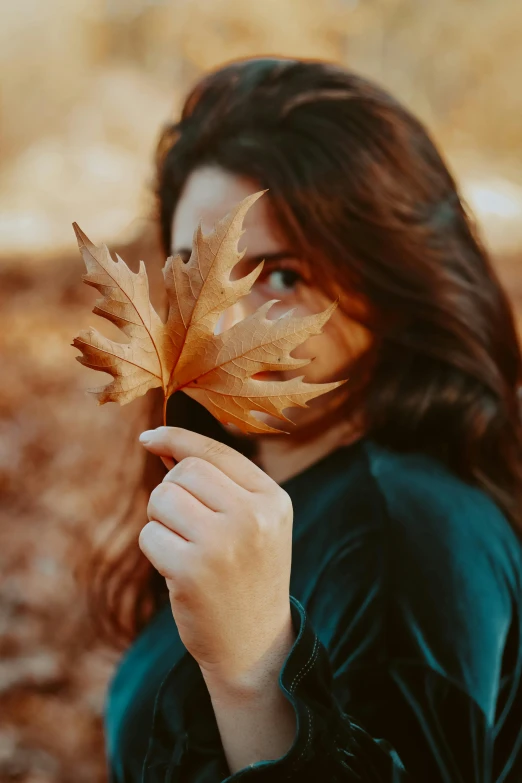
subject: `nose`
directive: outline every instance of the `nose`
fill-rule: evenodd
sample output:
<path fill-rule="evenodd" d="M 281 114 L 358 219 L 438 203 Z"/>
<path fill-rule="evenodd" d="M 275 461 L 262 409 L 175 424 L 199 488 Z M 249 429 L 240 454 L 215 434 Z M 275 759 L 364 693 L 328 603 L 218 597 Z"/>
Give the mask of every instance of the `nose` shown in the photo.
<path fill-rule="evenodd" d="M 240 300 L 223 312 L 216 325 L 214 332 L 216 335 L 220 334 L 229 329 L 247 316 L 248 312 L 245 302 L 246 297 Z"/>

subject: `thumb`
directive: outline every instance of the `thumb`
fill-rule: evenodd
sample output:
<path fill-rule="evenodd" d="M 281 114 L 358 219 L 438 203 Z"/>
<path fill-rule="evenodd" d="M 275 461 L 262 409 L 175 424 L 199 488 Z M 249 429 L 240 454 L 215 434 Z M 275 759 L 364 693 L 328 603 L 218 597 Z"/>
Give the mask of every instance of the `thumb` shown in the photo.
<path fill-rule="evenodd" d="M 142 445 L 150 451 L 157 454 L 160 458 L 165 466 L 169 471 L 175 466 L 176 462 L 168 453 L 158 453 L 155 443 L 153 448 L 149 448 L 149 437 L 152 431 L 149 430 L 144 432 L 139 436 L 139 440 Z"/>

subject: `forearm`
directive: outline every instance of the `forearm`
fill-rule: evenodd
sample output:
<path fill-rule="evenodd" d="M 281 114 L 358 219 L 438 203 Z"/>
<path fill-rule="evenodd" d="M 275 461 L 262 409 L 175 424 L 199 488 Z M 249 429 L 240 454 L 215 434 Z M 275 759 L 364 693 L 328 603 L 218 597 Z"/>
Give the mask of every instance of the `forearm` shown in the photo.
<path fill-rule="evenodd" d="M 205 677 L 210 695 L 226 758 L 232 774 L 249 765 L 264 760 L 278 759 L 288 751 L 294 739 L 296 727 L 294 709 L 281 690 L 278 683 L 279 673 L 296 637 L 290 624 L 254 668 L 249 671 L 247 677 L 222 679 Z"/>

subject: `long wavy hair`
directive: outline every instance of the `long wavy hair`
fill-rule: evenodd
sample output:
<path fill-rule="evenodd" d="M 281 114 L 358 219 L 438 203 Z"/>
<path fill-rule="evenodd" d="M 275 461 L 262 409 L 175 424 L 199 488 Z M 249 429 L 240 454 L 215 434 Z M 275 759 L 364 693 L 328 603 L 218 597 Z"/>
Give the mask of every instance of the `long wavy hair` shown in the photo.
<path fill-rule="evenodd" d="M 374 334 L 371 348 L 351 372 L 351 397 L 342 416 L 363 411 L 365 435 L 393 450 L 423 452 L 439 459 L 459 478 L 486 491 L 518 532 L 522 532 L 522 433 L 518 391 L 522 364 L 512 310 L 451 174 L 422 124 L 382 88 L 340 67 L 323 62 L 269 58 L 236 61 L 205 76 L 188 94 L 179 121 L 164 128 L 158 142 L 156 191 L 159 227 L 164 254 L 170 254 L 172 218 L 188 177 L 198 166 L 215 165 L 267 188 L 270 206 L 281 230 L 314 271 L 318 284 L 326 288 L 334 279 L 350 294 L 349 301 L 364 302 L 364 323 Z M 167 597 L 164 582 L 141 553 L 136 540 L 145 520 L 145 506 L 149 493 L 165 473 L 158 457 L 146 456 L 143 480 L 137 483 L 126 513 L 118 521 L 118 536 L 112 530 L 89 557 L 88 582 L 92 614 L 106 637 L 123 645 L 133 638 Z M 167 422 L 203 432 L 248 454 L 251 442 L 234 438 L 187 395 L 177 394 L 169 402 Z M 142 426 L 160 425 L 161 400 L 153 394 Z"/>

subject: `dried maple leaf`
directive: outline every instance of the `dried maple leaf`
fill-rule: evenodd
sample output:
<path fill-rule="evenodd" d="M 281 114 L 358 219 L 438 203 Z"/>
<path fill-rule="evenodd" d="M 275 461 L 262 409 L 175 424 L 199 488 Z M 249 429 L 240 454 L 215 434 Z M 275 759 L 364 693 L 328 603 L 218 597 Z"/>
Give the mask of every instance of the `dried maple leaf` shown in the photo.
<path fill-rule="evenodd" d="M 143 260 L 137 273 L 133 273 L 119 256 L 113 261 L 106 246 L 96 247 L 77 226 L 73 224 L 87 271 L 83 282 L 96 288 L 104 296 L 96 302 L 93 312 L 114 323 L 129 339 L 128 343 L 115 342 L 91 328 L 79 333 L 72 344 L 84 354 L 75 358 L 85 366 L 111 374 L 114 380 L 104 387 L 90 390 L 101 404 L 112 400 L 124 405 L 155 387 L 161 387 L 164 394 L 164 422 L 167 400 L 175 391 L 183 391 L 203 405 L 222 423 L 232 423 L 244 432 L 281 432 L 252 416 L 252 411 L 266 412 L 282 420 L 291 421 L 282 412 L 290 406 L 306 407 L 308 400 L 339 386 L 346 381 L 317 384 L 303 382 L 303 376 L 283 381 L 269 381 L 251 377 L 260 372 L 287 370 L 307 365 L 311 360 L 291 358 L 290 352 L 310 336 L 319 333 L 337 305 L 336 301 L 322 313 L 296 318 L 291 310 L 276 320 L 267 320 L 266 313 L 277 300 L 268 301 L 254 313 L 221 334 L 213 334 L 221 314 L 248 293 L 262 270 L 263 262 L 249 274 L 235 281 L 230 281 L 230 272 L 243 255 L 236 252 L 245 213 L 262 193 L 257 193 L 246 198 L 207 235 L 203 235 L 200 225 L 195 232 L 191 256 L 187 264 L 178 256 L 168 259 L 163 270 L 169 305 L 167 321 L 163 322 L 150 303 L 148 278 Z"/>

